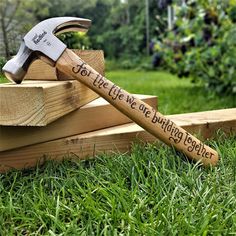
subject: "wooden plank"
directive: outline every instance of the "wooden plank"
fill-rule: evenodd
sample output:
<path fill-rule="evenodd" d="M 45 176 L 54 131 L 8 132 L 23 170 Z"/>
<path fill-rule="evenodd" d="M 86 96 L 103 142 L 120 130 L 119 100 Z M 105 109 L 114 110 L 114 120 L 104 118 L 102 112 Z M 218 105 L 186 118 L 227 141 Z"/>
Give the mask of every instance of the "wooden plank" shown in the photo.
<path fill-rule="evenodd" d="M 17 126 L 44 126 L 78 108 L 97 98 L 97 94 L 77 81 L 73 80 L 74 81 L 23 81 L 22 85 L 8 83 L 6 84 L 0 84 L 0 125 Z"/>
<path fill-rule="evenodd" d="M 132 143 L 136 140 L 141 140 L 145 142 L 153 142 L 157 139 L 151 135 L 134 123 L 133 123 L 123 125 L 83 134 L 73 136 L 39 144 L 3 152 L 0 153 L 0 162 L 1 166 L 0 170 L 3 172 L 11 168 L 21 169 L 35 166 L 38 163 L 42 163 L 47 159 L 53 159 L 60 160 L 67 157 L 78 159 L 92 158 L 102 152 L 110 153 L 115 151 L 124 152 L 129 151 Z M 220 129 L 227 134 L 232 133 L 236 134 L 236 109 L 225 109 L 223 110 L 211 111 L 187 114 L 181 114 L 168 117 L 191 133 L 198 133 L 204 137 L 213 137 L 217 130 Z"/>
<path fill-rule="evenodd" d="M 88 104 L 84 106 L 80 109 L 72 112 L 65 116 L 44 127 L 0 127 L 0 151 L 2 151 L 24 146 L 48 141 L 91 131 L 109 127 L 126 123 L 131 122 L 128 118 L 103 99 L 99 98 Z M 150 105 L 155 108 L 157 107 L 157 100 L 156 96 L 142 95 L 136 95 L 141 99 Z"/>
<path fill-rule="evenodd" d="M 26 75 L 24 79 L 29 80 L 69 80 L 73 80 L 73 78 L 69 77 L 66 75 L 57 71 L 56 68 L 49 65 L 41 60 L 35 60 L 30 66 Z M 104 55 L 102 50 L 78 50 L 74 49 L 73 51 L 78 55 L 86 62 L 102 75 L 104 75 L 105 71 L 105 68 Z"/>

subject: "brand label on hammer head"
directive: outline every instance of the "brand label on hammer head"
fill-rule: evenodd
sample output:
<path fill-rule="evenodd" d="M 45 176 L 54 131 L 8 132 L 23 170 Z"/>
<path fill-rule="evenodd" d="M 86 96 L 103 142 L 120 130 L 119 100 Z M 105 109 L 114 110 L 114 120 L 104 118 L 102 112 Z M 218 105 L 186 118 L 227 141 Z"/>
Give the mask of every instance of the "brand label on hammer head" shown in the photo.
<path fill-rule="evenodd" d="M 32 39 L 33 42 L 37 45 L 44 37 L 47 33 L 48 32 L 44 31 L 40 34 L 38 34 L 36 33 Z"/>

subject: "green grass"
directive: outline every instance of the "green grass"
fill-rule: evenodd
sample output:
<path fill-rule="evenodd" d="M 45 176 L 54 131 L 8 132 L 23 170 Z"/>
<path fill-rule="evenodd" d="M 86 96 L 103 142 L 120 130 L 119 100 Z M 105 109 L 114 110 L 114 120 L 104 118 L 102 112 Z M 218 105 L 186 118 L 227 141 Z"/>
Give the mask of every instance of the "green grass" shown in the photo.
<path fill-rule="evenodd" d="M 159 102 L 159 110 L 165 114 L 183 113 L 190 112 L 210 110 L 216 109 L 220 109 L 232 107 L 236 107 L 236 96 L 220 96 L 220 97 L 213 94 L 212 92 L 208 91 L 202 86 L 191 83 L 190 79 L 179 79 L 175 76 L 164 72 L 151 72 L 129 71 L 117 71 L 106 73 L 107 77 L 120 86 L 126 90 L 132 93 L 138 93 L 149 94 L 158 96 Z"/>
<path fill-rule="evenodd" d="M 13 171 L 0 176 L 0 235 L 158 235 L 232 235 L 236 233 L 236 135 L 226 139 L 220 132 L 217 139 L 208 143 L 213 146 L 220 152 L 221 160 L 217 168 L 203 168 L 197 164 L 188 162 L 184 156 L 165 146 L 145 145 L 138 143 L 134 144 L 131 154 L 115 154 L 111 156 L 101 155 L 97 159 L 86 161 L 65 161 L 61 163 L 48 162 L 43 166 L 31 170 L 21 171 Z M 174 113 L 214 109 L 235 106 L 235 101 L 233 97 L 220 98 L 208 93 L 201 87 L 194 88 L 187 80 L 180 80 L 166 73 L 148 72 L 118 71 L 108 73 L 107 77 L 129 91 L 136 93 L 154 94 L 159 96 L 160 109 L 167 114 Z"/>
<path fill-rule="evenodd" d="M 5 83 L 9 81 L 4 77 L 4 76 L 0 74 L 0 83 Z"/>
<path fill-rule="evenodd" d="M 61 235 L 178 235 L 215 235 L 236 233 L 236 185 L 235 176 L 236 152 L 235 137 L 225 141 L 220 140 L 217 145 L 221 153 L 223 160 L 217 168 L 204 169 L 195 164 L 185 161 L 183 157 L 177 157 L 174 151 L 166 147 L 158 148 L 151 145 L 145 147 L 135 144 L 131 155 L 115 155 L 111 158 L 107 156 L 102 156 L 90 161 L 74 162 L 65 161 L 64 163 L 56 164 L 49 161 L 45 166 L 32 171 L 22 172 L 14 172 L 0 176 L 0 207 L 1 211 L 0 220 L 0 235 L 7 235 Z"/>

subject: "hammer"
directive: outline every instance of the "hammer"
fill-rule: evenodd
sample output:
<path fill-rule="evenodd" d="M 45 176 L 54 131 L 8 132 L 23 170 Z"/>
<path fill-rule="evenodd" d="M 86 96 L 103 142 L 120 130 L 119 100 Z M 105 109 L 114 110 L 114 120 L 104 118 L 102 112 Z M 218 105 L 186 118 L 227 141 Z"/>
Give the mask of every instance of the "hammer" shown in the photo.
<path fill-rule="evenodd" d="M 182 152 L 188 157 L 194 161 L 198 161 L 205 166 L 211 165 L 215 166 L 217 164 L 219 157 L 217 152 L 180 127 L 147 104 L 125 91 L 101 75 L 70 50 L 55 36 L 63 32 L 74 31 L 76 30 L 86 32 L 91 24 L 91 20 L 73 17 L 57 17 L 45 20 L 33 27 L 24 37 L 17 55 L 13 59 L 9 60 L 3 68 L 4 73 L 8 79 L 16 83 L 20 84 L 24 77 L 31 62 L 37 58 L 41 59 L 55 67 L 60 71 L 68 75 L 82 83 L 94 91 L 135 122 L 153 135 L 168 145 L 173 147 Z M 110 114 L 103 114 L 108 116 Z"/>

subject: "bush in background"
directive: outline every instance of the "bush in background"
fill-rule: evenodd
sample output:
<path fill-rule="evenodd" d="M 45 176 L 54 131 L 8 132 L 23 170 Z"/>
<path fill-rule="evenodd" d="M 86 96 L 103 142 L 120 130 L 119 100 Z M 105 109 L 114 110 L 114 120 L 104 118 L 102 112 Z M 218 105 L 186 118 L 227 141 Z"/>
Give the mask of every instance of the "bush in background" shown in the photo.
<path fill-rule="evenodd" d="M 219 93 L 224 94 L 236 93 L 236 14 L 236 1 L 209 1 L 192 1 L 187 5 L 180 7 L 177 12 L 177 18 L 174 29 L 164 34 L 161 42 L 156 48 L 156 54 L 157 58 L 162 58 L 158 64 L 171 72 L 176 74 L 180 77 L 191 77 L 193 81 L 203 81 L 209 89 L 210 88 Z"/>
<path fill-rule="evenodd" d="M 60 40 L 66 44 L 68 48 L 77 49 L 89 49 L 91 45 L 90 40 L 87 34 L 86 34 L 82 32 L 66 32 L 68 33 L 64 33 L 60 35 L 59 36 Z"/>

